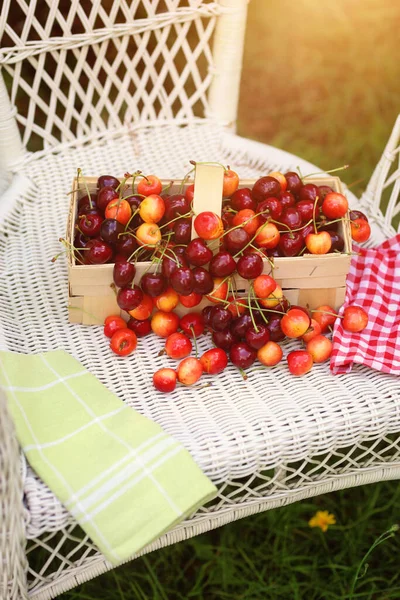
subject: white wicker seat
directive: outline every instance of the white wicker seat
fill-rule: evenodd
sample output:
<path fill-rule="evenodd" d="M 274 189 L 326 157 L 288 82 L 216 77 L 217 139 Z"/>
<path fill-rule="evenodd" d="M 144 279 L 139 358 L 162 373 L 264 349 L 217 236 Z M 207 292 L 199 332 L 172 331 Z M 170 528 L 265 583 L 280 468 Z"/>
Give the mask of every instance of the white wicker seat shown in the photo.
<path fill-rule="evenodd" d="M 331 377 L 327 365 L 318 365 L 307 378 L 288 378 L 284 364 L 267 375 L 254 370 L 246 384 L 233 368 L 209 387 L 194 392 L 183 388 L 167 398 L 156 395 L 147 381 L 161 360 L 157 356 L 160 343 L 153 337 L 139 347 L 134 360 L 119 361 L 110 355 L 100 328 L 70 325 L 67 320 L 67 274 L 64 262 L 49 262 L 58 250 L 58 238 L 64 233 L 70 183 L 78 166 L 89 176 L 107 171 L 118 175 L 135 167 L 167 177 L 181 177 L 191 160 L 216 160 L 231 165 L 244 177 L 255 177 L 269 170 L 289 170 L 300 166 L 304 175 L 318 168 L 288 153 L 238 137 L 231 132 L 235 121 L 247 0 L 222 0 L 217 2 L 194 0 L 140 0 L 94 1 L 89 16 L 77 1 L 71 3 L 68 16 L 60 14 L 57 2 L 17 2 L 19 9 L 26 17 L 21 31 L 11 31 L 11 0 L 5 1 L 0 24 L 0 32 L 5 36 L 0 53 L 0 165 L 4 192 L 0 200 L 0 348 L 25 352 L 36 352 L 62 348 L 71 353 L 121 398 L 165 428 L 186 446 L 205 473 L 217 484 L 218 498 L 142 552 L 159 548 L 257 512 L 334 490 L 385 479 L 400 478 L 400 380 L 359 366 L 350 375 Z M 0 598 L 52 598 L 75 585 L 111 568 L 55 497 L 19 456 L 4 398 L 0 397 L 0 550 Z M 400 183 L 399 169 L 392 169 L 399 153 L 400 119 L 361 203 L 373 222 L 373 244 L 395 233 L 390 221 L 396 213 Z M 385 218 L 378 208 L 385 182 L 394 189 Z M 12 83 L 10 102 L 1 74 Z M 26 150 L 33 144 L 38 148 L 33 154 Z M 351 203 L 358 202 L 349 192 Z"/>

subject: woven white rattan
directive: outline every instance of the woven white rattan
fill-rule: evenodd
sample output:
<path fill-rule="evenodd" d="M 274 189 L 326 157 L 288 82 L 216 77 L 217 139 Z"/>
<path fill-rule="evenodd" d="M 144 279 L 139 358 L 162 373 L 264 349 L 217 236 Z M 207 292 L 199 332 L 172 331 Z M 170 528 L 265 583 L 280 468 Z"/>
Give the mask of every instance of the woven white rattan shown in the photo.
<path fill-rule="evenodd" d="M 27 17 L 21 32 L 10 31 L 7 23 L 11 3 L 6 1 L 0 24 L 10 38 L 9 49 L 0 50 L 0 66 L 12 80 L 11 103 L 0 80 L 0 144 L 3 167 L 12 179 L 0 200 L 0 347 L 21 352 L 36 352 L 62 348 L 71 353 L 125 402 L 156 421 L 185 445 L 205 473 L 218 485 L 218 498 L 148 547 L 142 553 L 170 544 L 256 512 L 337 489 L 400 476 L 400 388 L 398 379 L 360 367 L 348 375 L 333 378 L 325 365 L 318 365 L 305 379 L 288 378 L 284 364 L 270 372 L 252 371 L 246 383 L 232 367 L 224 376 L 210 380 L 211 386 L 194 391 L 182 388 L 168 397 L 155 393 L 151 385 L 151 375 L 165 360 L 157 356 L 162 343 L 150 336 L 132 357 L 121 361 L 109 353 L 101 328 L 70 325 L 67 318 L 67 271 L 65 261 L 49 262 L 59 250 L 58 237 L 64 234 L 70 181 L 79 165 L 88 176 L 106 172 L 119 175 L 136 168 L 165 177 L 181 177 L 191 160 L 217 160 L 230 165 L 244 177 L 255 177 L 269 170 L 288 170 L 300 166 L 304 174 L 317 168 L 285 152 L 235 136 L 226 127 L 235 120 L 246 1 L 202 2 L 193 0 L 93 2 L 93 11 L 86 16 L 79 2 L 72 2 L 69 16 L 59 14 L 57 2 L 48 2 L 44 16 L 38 13 L 39 3 L 18 0 L 18 5 Z M 10 421 L 3 401 L 0 405 L 0 504 L 1 598 L 51 598 L 73 586 L 111 568 L 50 491 L 22 460 L 22 478 Z M 372 219 L 373 244 L 395 233 L 390 221 L 398 203 L 400 119 L 361 203 Z M 386 181 L 394 190 L 385 218 L 378 204 Z M 43 147 L 31 155 L 25 151 L 28 143 Z M 14 121 L 15 105 L 22 134 L 22 143 Z M 27 582 L 23 582 L 27 555 L 29 563 Z M 140 53 L 128 48 L 132 38 Z M 349 192 L 351 203 L 358 202 Z"/>

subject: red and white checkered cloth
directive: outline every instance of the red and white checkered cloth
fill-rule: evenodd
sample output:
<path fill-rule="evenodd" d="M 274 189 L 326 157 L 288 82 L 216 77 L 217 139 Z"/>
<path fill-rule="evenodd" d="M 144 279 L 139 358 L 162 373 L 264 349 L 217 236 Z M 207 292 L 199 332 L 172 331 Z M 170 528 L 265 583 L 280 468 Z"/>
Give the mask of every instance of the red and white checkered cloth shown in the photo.
<path fill-rule="evenodd" d="M 354 245 L 352 249 L 360 254 L 353 256 L 346 284 L 346 293 L 345 302 L 338 314 L 343 314 L 344 308 L 352 304 L 360 306 L 367 312 L 369 319 L 367 327 L 361 333 L 351 333 L 344 330 L 340 319 L 336 319 L 333 335 L 333 349 L 331 357 L 330 367 L 333 374 L 350 372 L 353 364 L 358 363 L 391 374 L 400 374 L 400 233 L 394 237 L 375 248 L 365 249 Z"/>

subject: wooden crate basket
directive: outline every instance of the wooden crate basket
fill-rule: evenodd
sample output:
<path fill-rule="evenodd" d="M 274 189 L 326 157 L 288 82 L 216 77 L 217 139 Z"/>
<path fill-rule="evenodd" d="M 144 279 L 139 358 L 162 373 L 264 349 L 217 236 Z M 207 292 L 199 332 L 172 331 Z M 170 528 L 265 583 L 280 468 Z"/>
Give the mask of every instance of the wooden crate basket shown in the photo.
<path fill-rule="evenodd" d="M 332 253 L 324 255 L 315 255 L 306 253 L 298 257 L 274 257 L 274 276 L 290 303 L 315 308 L 320 305 L 327 304 L 338 310 L 344 300 L 346 277 L 349 270 L 351 255 L 351 237 L 348 221 L 344 218 L 339 224 L 339 232 L 343 237 L 345 245 L 343 253 Z M 113 281 L 113 264 L 95 265 L 79 265 L 71 252 L 69 259 L 69 319 L 71 323 L 92 324 L 101 324 L 108 315 L 121 313 L 117 304 L 115 292 L 111 285 Z M 196 215 L 207 209 L 221 215 L 222 201 L 223 168 L 212 165 L 198 165 L 196 169 L 193 208 Z M 91 193 L 96 193 L 97 177 L 74 178 L 67 230 L 67 241 L 73 244 L 78 200 L 86 194 L 86 185 Z M 318 185 L 328 185 L 337 192 L 343 192 L 339 177 L 327 176 L 321 177 L 307 178 L 307 183 L 314 183 Z M 139 281 L 143 273 L 148 270 L 151 262 L 137 262 L 135 282 Z M 246 292 L 250 283 L 235 274 L 236 286 L 239 292 Z M 179 304 L 176 310 L 181 315 L 190 310 L 199 310 L 209 303 L 206 298 L 199 305 L 192 309 L 187 309 Z M 170 189 L 171 194 L 179 192 L 183 181 L 175 180 Z M 240 180 L 240 187 L 251 187 L 256 180 Z M 271 266 L 269 261 L 265 260 L 264 273 L 271 273 Z M 183 185 L 183 190 L 194 181 L 187 180 Z M 193 229 L 191 237 L 197 237 Z M 163 181 L 164 186 L 171 181 Z"/>

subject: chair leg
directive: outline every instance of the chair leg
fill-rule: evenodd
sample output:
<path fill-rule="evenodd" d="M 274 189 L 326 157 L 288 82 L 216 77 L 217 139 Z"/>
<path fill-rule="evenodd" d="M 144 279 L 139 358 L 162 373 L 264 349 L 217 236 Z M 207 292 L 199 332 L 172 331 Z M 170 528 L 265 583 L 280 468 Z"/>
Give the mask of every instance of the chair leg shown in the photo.
<path fill-rule="evenodd" d="M 25 550 L 26 543 L 23 513 L 23 485 L 20 466 L 19 449 L 4 393 L 0 390 L 0 600 L 28 600 L 27 581 L 27 560 Z"/>

